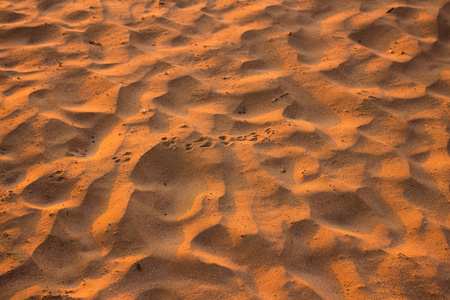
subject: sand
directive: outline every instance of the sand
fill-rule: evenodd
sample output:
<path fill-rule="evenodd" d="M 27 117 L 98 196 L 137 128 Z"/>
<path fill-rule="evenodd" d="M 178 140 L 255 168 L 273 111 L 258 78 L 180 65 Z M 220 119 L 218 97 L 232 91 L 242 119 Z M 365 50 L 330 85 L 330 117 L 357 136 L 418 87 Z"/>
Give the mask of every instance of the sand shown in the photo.
<path fill-rule="evenodd" d="M 136 0 L 5 0 L 0 2 L 0 299 L 450 299 L 450 141 L 450 2 L 446 0 L 296 0 Z"/>

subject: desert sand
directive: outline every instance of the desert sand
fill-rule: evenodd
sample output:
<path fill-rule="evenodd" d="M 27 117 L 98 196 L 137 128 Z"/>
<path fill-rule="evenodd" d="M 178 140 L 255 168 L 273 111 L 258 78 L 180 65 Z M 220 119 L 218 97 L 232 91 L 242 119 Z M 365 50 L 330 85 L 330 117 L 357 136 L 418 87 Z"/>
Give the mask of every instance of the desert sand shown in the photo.
<path fill-rule="evenodd" d="M 450 299 L 450 2 L 446 0 L 158 0 L 1 0 L 0 13 L 0 299 Z"/>

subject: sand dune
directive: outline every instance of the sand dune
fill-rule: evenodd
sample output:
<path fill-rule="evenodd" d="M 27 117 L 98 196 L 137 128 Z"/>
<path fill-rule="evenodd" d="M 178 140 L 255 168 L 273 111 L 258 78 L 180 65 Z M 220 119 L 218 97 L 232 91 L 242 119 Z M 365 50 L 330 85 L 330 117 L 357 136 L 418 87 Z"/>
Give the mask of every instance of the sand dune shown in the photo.
<path fill-rule="evenodd" d="M 107 0 L 93 1 L 77 0 L 0 1 L 0 299 L 448 299 L 450 295 L 450 140 L 450 2 L 446 0 L 350 0 L 262 0 Z"/>

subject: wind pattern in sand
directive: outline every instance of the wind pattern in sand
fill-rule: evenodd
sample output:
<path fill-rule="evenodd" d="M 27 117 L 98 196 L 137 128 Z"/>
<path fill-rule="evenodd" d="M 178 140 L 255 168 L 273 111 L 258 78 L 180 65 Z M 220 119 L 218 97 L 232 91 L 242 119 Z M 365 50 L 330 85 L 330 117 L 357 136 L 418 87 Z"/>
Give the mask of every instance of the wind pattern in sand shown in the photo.
<path fill-rule="evenodd" d="M 2 0 L 0 4 L 0 299 L 446 299 L 450 294 L 449 242 L 450 238 L 450 109 L 450 1 L 386 0 L 262 0 L 92 0 Z"/>

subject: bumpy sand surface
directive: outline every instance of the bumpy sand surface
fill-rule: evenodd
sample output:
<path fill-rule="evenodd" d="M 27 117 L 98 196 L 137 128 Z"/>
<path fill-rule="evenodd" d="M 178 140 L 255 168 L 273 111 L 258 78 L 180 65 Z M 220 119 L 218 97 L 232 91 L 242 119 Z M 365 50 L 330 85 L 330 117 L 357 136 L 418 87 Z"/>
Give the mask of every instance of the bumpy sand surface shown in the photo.
<path fill-rule="evenodd" d="M 446 0 L 237 0 L 1 0 L 0 11 L 0 299 L 444 299 L 450 296 L 449 244 L 450 240 L 450 2 Z"/>

